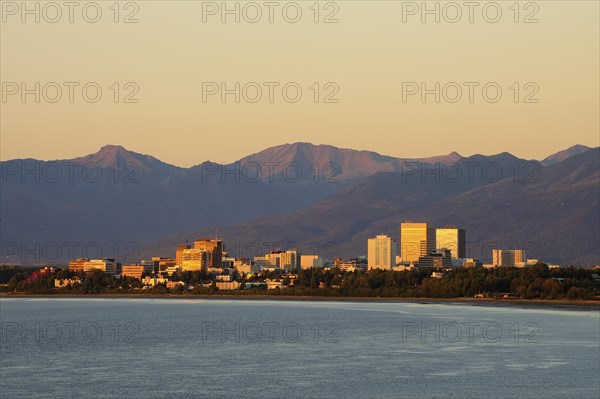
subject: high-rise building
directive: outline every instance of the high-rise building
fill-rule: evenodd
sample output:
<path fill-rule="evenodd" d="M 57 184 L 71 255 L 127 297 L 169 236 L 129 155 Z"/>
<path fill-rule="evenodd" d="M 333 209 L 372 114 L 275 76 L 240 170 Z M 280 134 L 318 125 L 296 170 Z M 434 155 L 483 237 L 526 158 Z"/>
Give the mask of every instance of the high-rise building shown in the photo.
<path fill-rule="evenodd" d="M 400 247 L 401 258 L 403 262 L 418 262 L 419 257 L 428 255 L 435 250 L 436 246 L 435 242 L 436 236 L 435 229 L 429 227 L 428 223 L 418 223 L 406 222 L 401 224 L 400 233 L 400 237 L 401 249 Z"/>
<path fill-rule="evenodd" d="M 368 270 L 379 269 L 392 270 L 396 263 L 396 242 L 390 237 L 386 235 L 378 235 L 374 238 L 368 239 Z"/>
<path fill-rule="evenodd" d="M 182 271 L 199 271 L 205 269 L 209 266 L 209 252 L 205 250 L 196 248 L 185 248 L 181 250 L 180 256 L 181 262 L 179 265 Z"/>
<path fill-rule="evenodd" d="M 176 253 L 175 265 L 180 267 L 182 271 L 199 271 L 205 268 L 219 268 L 222 266 L 223 252 L 223 244 L 221 240 L 205 239 L 199 239 L 194 242 L 194 247 L 185 244 L 177 246 Z M 164 258 L 164 268 L 174 267 L 170 263 L 168 258 Z M 159 271 L 160 269 L 160 260 L 159 262 Z"/>
<path fill-rule="evenodd" d="M 512 250 L 492 249 L 492 264 L 495 266 L 503 266 L 514 267 L 516 263 L 521 263 L 526 261 L 525 251 L 517 249 Z"/>
<path fill-rule="evenodd" d="M 180 244 L 182 245 L 178 245 L 176 251 L 176 255 L 175 264 L 179 266 L 181 266 L 182 262 L 183 251 L 190 248 L 190 246 L 186 244 Z"/>
<path fill-rule="evenodd" d="M 300 268 L 300 256 L 296 250 L 278 251 L 273 251 L 266 255 L 266 259 L 269 265 L 272 267 L 280 268 L 285 270 L 289 270 L 296 269 Z"/>
<path fill-rule="evenodd" d="M 466 249 L 466 234 L 464 229 L 459 229 L 452 226 L 436 229 L 436 249 L 449 249 L 451 253 L 451 257 L 455 259 L 460 258 L 465 258 Z"/>
<path fill-rule="evenodd" d="M 205 239 L 207 238 L 194 241 L 194 249 L 198 249 L 203 250 L 208 252 L 208 267 L 213 268 L 222 268 L 223 248 L 223 244 L 221 240 L 215 239 Z"/>
<path fill-rule="evenodd" d="M 299 269 L 300 267 L 301 255 L 295 250 L 288 250 L 283 254 L 282 255 L 282 261 L 283 267 L 286 271 L 288 270 Z"/>

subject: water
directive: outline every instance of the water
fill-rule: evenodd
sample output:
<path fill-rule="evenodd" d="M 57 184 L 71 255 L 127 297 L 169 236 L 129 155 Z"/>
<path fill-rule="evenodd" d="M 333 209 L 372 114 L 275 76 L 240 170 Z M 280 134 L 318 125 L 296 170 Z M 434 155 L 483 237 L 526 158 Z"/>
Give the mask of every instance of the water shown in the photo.
<path fill-rule="evenodd" d="M 255 300 L 111 298 L 1 298 L 0 303 L 1 338 L 0 355 L 0 398 L 11 398 L 368 398 L 600 398 L 600 313 L 596 310 L 476 306 L 472 304 L 433 303 Z"/>

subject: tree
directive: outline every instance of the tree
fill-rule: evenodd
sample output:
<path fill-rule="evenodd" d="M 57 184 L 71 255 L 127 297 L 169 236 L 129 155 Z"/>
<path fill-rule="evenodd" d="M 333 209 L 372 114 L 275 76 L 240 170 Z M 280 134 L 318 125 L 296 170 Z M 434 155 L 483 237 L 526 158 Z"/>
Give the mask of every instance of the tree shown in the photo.
<path fill-rule="evenodd" d="M 567 298 L 571 300 L 576 299 L 586 299 L 587 295 L 585 289 L 577 287 L 571 287 L 568 292 L 567 294 Z"/>

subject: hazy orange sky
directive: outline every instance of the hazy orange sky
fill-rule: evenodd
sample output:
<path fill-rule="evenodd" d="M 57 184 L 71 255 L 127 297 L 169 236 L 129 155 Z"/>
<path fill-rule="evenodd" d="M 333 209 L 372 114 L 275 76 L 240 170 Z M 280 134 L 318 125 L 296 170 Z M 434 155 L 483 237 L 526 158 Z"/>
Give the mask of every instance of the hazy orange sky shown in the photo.
<path fill-rule="evenodd" d="M 538 159 L 575 144 L 600 146 L 599 55 L 599 1 L 548 1 L 522 2 L 515 8 L 514 1 L 479 2 L 469 23 L 469 9 L 461 5 L 461 18 L 448 2 L 438 2 L 440 21 L 435 23 L 435 15 L 421 15 L 421 2 L 367 1 L 309 2 L 277 2 L 272 11 L 261 3 L 227 2 L 229 8 L 240 7 L 239 23 L 220 9 L 222 2 L 180 1 L 120 2 L 117 16 L 112 1 L 98 1 L 102 14 L 93 24 L 96 9 L 83 2 L 73 12 L 73 23 L 69 22 L 69 8 L 57 10 L 40 6 L 39 17 L 22 13 L 21 2 L 2 2 L 0 68 L 2 85 L 0 156 L 2 160 L 18 158 L 63 159 L 94 152 L 106 144 L 117 144 L 179 166 L 189 166 L 208 160 L 225 163 L 273 145 L 299 141 L 370 150 L 391 156 L 420 157 L 457 151 L 462 154 L 510 152 L 521 157 Z M 230 88 L 240 81 L 240 103 L 230 93 L 222 103 L 219 94 L 206 94 L 223 82 Z M 408 95 L 410 89 L 433 88 L 440 82 L 440 103 L 430 94 L 422 101 L 419 93 Z M 83 99 L 82 86 L 90 88 L 100 87 L 102 95 L 96 103 Z M 35 91 L 35 82 L 40 82 L 40 103 L 35 103 L 35 93 L 21 98 L 22 84 Z M 292 100 L 296 86 L 303 91 L 297 102 L 285 101 L 281 88 L 290 82 L 288 96 Z M 489 100 L 497 86 L 503 91 L 497 102 L 484 99 L 481 87 L 487 84 Z M 466 82 L 474 82 L 473 103 Z M 126 96 L 139 89 L 131 98 L 138 103 L 126 103 Z M 273 103 L 269 101 L 268 87 L 274 87 Z M 73 102 L 68 101 L 69 87 L 73 87 Z M 256 97 L 256 86 L 261 87 L 263 97 Z M 56 86 L 61 86 L 62 94 L 57 98 Z M 457 97 L 456 86 L 462 89 L 462 97 Z M 502 14 L 496 19 L 497 4 Z M 433 9 L 437 2 L 426 3 Z"/>

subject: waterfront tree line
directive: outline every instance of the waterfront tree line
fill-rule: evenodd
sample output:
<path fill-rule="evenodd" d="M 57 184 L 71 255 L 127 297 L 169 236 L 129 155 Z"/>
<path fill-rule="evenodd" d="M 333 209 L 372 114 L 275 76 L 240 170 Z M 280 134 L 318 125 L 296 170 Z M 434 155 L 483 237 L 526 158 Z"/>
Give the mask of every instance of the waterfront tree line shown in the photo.
<path fill-rule="evenodd" d="M 128 277 L 119 278 L 97 271 L 77 276 L 65 268 L 49 275 L 41 275 L 31 280 L 32 268 L 0 266 L 0 291 L 40 294 L 142 294 L 205 295 L 254 295 L 301 296 L 378 297 L 416 298 L 471 298 L 475 296 L 489 298 L 550 299 L 570 299 L 575 300 L 600 299 L 600 282 L 597 277 L 600 271 L 570 267 L 551 270 L 543 263 L 523 268 L 502 267 L 489 269 L 479 268 L 460 268 L 444 271 L 441 278 L 432 278 L 430 270 L 387 271 L 383 270 L 344 272 L 336 268 L 328 269 L 321 268 L 292 271 L 286 275 L 272 271 L 245 277 L 234 274 L 234 278 L 242 282 L 240 289 L 224 291 L 217 288 L 216 284 L 206 272 L 186 272 L 170 276 L 171 281 L 181 281 L 186 284 L 169 290 L 163 283 L 151 288 L 145 288 L 140 280 Z M 281 281 L 286 288 L 267 290 L 263 288 L 244 288 L 244 282 L 261 282 L 267 279 Z M 54 279 L 68 279 L 80 276 L 82 282 L 69 287 L 54 288 Z"/>

